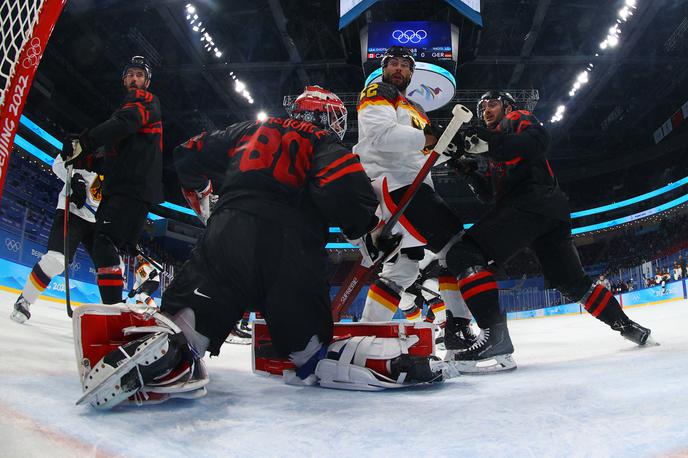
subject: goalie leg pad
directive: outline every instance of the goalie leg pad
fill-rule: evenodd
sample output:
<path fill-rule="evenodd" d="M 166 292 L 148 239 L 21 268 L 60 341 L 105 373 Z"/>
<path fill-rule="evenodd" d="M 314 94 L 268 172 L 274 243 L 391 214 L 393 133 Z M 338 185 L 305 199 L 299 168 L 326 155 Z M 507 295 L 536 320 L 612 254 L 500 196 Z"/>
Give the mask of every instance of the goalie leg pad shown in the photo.
<path fill-rule="evenodd" d="M 315 371 L 321 386 L 329 388 L 368 391 L 376 391 L 392 388 L 400 388 L 423 383 L 441 382 L 446 378 L 458 375 L 458 371 L 449 370 L 451 365 L 429 357 L 410 356 L 407 351 L 419 340 L 417 336 L 410 336 L 404 339 L 394 338 L 383 338 L 371 336 L 358 336 L 333 342 L 329 347 L 326 358 L 319 361 Z"/>
<path fill-rule="evenodd" d="M 137 404 L 155 404 L 174 397 L 194 398 L 206 395 L 205 386 L 209 380 L 206 368 L 193 345 L 198 343 L 204 350 L 199 334 L 193 332 L 193 327 L 186 329 L 188 323 L 193 326 L 193 317 L 177 316 L 171 319 L 151 308 L 120 305 L 111 306 L 97 305 L 86 305 L 75 310 L 74 324 L 75 346 L 85 394 L 77 403 L 89 402 L 97 409 L 108 409 L 128 400 Z"/>
<path fill-rule="evenodd" d="M 77 401 L 77 405 L 87 402 L 97 409 L 109 409 L 119 404 L 140 390 L 145 382 L 142 367 L 149 379 L 155 368 L 159 368 L 161 363 L 168 364 L 169 357 L 167 357 L 170 341 L 166 333 L 158 332 L 128 343 L 111 352 L 98 362 L 94 366 L 85 378 L 83 386 L 84 392 L 83 396 Z"/>

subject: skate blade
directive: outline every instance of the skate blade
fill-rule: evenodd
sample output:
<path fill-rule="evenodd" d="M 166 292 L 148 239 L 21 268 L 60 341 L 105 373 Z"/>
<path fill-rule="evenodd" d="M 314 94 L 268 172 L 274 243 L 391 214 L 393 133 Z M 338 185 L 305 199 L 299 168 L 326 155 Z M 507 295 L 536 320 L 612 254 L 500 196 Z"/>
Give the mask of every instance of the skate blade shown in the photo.
<path fill-rule="evenodd" d="M 459 372 L 463 375 L 486 375 L 501 372 L 507 372 L 515 370 L 517 366 L 511 355 L 499 355 L 499 356 L 476 361 L 457 360 Z"/>
<path fill-rule="evenodd" d="M 646 341 L 645 344 L 636 346 L 639 348 L 652 347 L 661 345 L 659 342 L 655 341 L 652 335 L 650 335 Z"/>
<path fill-rule="evenodd" d="M 11 313 L 10 318 L 17 323 L 22 324 L 28 320 L 28 317 L 20 312 L 16 310 L 15 310 Z"/>

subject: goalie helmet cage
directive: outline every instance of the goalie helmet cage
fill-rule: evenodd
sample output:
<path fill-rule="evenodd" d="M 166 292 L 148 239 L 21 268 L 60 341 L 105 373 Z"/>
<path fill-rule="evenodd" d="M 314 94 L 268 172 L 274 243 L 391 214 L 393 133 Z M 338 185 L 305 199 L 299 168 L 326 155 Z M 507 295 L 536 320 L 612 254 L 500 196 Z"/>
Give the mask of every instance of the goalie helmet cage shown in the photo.
<path fill-rule="evenodd" d="M 0 48 L 1 55 L 0 72 L 0 198 L 1 200 L 9 165 L 9 157 L 11 153 L 15 134 L 18 128 L 20 119 L 35 73 L 54 27 L 66 0 L 0 0 L 0 23 L 2 30 Z"/>

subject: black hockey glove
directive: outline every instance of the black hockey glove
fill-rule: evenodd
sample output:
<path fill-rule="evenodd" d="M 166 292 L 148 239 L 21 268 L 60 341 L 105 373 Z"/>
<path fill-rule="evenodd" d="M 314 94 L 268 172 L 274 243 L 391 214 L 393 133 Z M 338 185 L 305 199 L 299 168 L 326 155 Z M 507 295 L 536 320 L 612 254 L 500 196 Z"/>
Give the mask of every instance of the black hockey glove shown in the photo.
<path fill-rule="evenodd" d="M 361 265 L 367 267 L 371 266 L 381 259 L 387 260 L 396 255 L 400 249 L 402 234 L 391 234 L 384 236 L 380 236 L 384 226 L 383 222 L 379 222 L 373 230 L 356 239 L 347 239 L 350 243 L 358 247 L 361 253 L 362 257 Z"/>
<path fill-rule="evenodd" d="M 68 134 L 65 138 L 63 144 L 63 148 L 60 155 L 65 162 L 65 166 L 73 165 L 76 160 L 84 157 L 92 153 L 92 148 L 90 140 L 88 136 L 88 130 L 84 130 L 81 134 Z"/>
<path fill-rule="evenodd" d="M 479 161 L 475 158 L 464 155 L 449 161 L 449 164 L 461 175 L 465 176 L 477 171 L 479 167 Z"/>
<path fill-rule="evenodd" d="M 66 162 L 77 157 L 81 154 L 82 150 L 80 146 L 77 142 L 79 138 L 79 134 L 70 133 L 65 136 L 63 140 L 63 145 L 62 149 L 60 153 L 60 157 Z"/>
<path fill-rule="evenodd" d="M 74 203 L 75 206 L 79 209 L 83 207 L 86 201 L 87 193 L 86 187 L 87 183 L 80 173 L 75 173 L 71 179 L 71 188 L 70 203 Z"/>

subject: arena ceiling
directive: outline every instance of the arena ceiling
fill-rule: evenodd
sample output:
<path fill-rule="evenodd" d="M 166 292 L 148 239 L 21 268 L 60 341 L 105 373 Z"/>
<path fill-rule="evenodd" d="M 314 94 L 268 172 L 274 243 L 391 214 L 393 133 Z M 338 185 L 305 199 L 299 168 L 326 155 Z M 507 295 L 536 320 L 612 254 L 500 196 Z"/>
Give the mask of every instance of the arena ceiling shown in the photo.
<path fill-rule="evenodd" d="M 166 150 L 204 129 L 221 128 L 233 122 L 254 118 L 260 109 L 275 115 L 282 114 L 282 96 L 299 93 L 305 84 L 318 83 L 336 92 L 351 93 L 359 91 L 363 84 L 358 27 L 367 20 L 428 20 L 451 21 L 461 28 L 459 65 L 455 74 L 459 90 L 495 88 L 536 89 L 540 97 L 534 113 L 551 128 L 553 165 L 563 181 L 575 183 L 593 175 L 613 172 L 657 157 L 666 164 L 668 155 L 686 151 L 686 125 L 655 147 L 652 133 L 688 99 L 688 3 L 684 0 L 638 0 L 633 18 L 623 26 L 622 40 L 615 50 L 596 57 L 600 43 L 625 1 L 571 0 L 482 0 L 483 29 L 474 26 L 441 0 L 413 1 L 395 0 L 381 1 L 371 12 L 340 33 L 338 29 L 338 3 L 334 0 L 255 0 L 251 1 L 203 0 L 193 2 L 215 42 L 224 51 L 221 60 L 206 52 L 185 18 L 186 0 L 69 0 L 43 57 L 25 112 L 57 135 L 60 129 L 77 132 L 103 120 L 115 109 L 122 96 L 120 76 L 122 66 L 132 55 L 145 54 L 154 64 L 151 90 L 160 98 L 164 113 Z M 575 76 L 591 62 L 595 65 L 589 82 L 568 104 L 563 121 L 553 124 L 548 123 L 558 105 L 566 101 Z M 235 72 L 246 84 L 255 104 L 236 93 L 228 72 Z M 436 110 L 430 118 L 448 117 L 447 110 Z M 355 131 L 345 138 L 350 144 L 356 141 Z M 355 118 L 350 108 L 350 122 Z"/>

